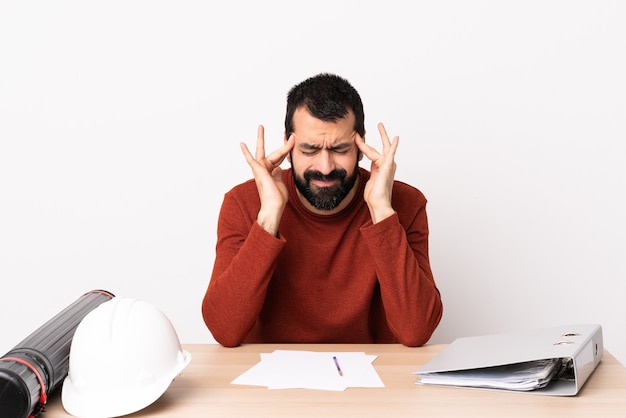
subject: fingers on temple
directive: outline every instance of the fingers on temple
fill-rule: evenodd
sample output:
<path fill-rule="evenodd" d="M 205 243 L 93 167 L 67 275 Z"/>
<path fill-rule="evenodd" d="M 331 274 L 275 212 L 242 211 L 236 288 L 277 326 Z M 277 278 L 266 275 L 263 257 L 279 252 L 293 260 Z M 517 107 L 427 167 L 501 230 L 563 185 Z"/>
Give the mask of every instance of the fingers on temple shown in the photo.
<path fill-rule="evenodd" d="M 374 148 L 368 145 L 361 136 L 357 133 L 355 142 L 360 151 L 369 159 L 372 161 L 374 161 L 380 158 L 380 153 Z"/>

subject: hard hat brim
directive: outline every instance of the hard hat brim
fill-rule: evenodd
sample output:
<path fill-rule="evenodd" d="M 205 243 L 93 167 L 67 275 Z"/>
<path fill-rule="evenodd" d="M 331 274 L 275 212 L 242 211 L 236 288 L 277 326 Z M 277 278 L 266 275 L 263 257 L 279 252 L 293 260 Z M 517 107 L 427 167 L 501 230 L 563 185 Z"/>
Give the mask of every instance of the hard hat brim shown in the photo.
<path fill-rule="evenodd" d="M 64 381 L 61 393 L 62 404 L 67 413 L 80 418 L 107 418 L 123 416 L 136 412 L 149 406 L 159 399 L 166 391 L 174 380 L 187 366 L 191 360 L 191 354 L 183 350 L 181 360 L 176 369 L 169 375 L 163 377 L 149 386 L 144 388 L 140 391 L 125 390 L 124 384 L 84 391 L 77 389 L 69 375 Z"/>

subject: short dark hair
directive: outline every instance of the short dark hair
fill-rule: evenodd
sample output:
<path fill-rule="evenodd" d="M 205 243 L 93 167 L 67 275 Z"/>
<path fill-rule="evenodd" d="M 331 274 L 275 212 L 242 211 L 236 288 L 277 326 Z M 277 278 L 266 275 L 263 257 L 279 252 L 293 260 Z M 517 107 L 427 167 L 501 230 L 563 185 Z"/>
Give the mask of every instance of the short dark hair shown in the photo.
<path fill-rule="evenodd" d="M 294 132 L 293 121 L 293 116 L 297 108 L 305 106 L 312 116 L 321 120 L 333 122 L 346 116 L 351 109 L 355 117 L 355 124 L 354 129 L 362 138 L 365 134 L 363 105 L 359 93 L 347 80 L 337 75 L 326 73 L 321 73 L 306 80 L 292 87 L 288 94 L 285 122 L 285 133 L 288 138 Z"/>

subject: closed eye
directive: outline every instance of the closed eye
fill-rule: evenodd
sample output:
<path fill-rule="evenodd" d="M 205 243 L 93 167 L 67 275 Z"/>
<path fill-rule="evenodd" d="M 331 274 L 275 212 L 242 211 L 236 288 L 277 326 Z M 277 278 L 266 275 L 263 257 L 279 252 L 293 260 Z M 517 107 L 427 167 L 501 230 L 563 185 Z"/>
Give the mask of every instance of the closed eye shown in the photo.
<path fill-rule="evenodd" d="M 308 147 L 300 147 L 300 150 L 302 154 L 307 155 L 314 155 L 318 153 L 321 149 L 322 148 Z"/>
<path fill-rule="evenodd" d="M 352 143 L 342 143 L 335 146 L 327 148 L 330 153 L 342 155 L 346 154 L 350 152 L 355 145 Z M 319 147 L 315 145 L 309 144 L 301 144 L 298 148 L 303 155 L 314 155 L 318 153 L 325 148 Z"/>
<path fill-rule="evenodd" d="M 355 144 L 351 143 L 342 143 L 332 147 L 328 148 L 330 152 L 337 154 L 346 154 L 352 150 Z"/>

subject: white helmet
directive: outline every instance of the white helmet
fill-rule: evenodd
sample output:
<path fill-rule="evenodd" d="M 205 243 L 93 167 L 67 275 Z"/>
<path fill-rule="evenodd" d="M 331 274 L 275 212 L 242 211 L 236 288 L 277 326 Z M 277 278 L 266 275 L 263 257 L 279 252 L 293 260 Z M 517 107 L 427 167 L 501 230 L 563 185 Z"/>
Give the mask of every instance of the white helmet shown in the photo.
<path fill-rule="evenodd" d="M 117 297 L 103 303 L 86 315 L 76 329 L 70 350 L 69 363 L 69 373 L 62 386 L 62 404 L 67 412 L 77 417 L 88 418 L 116 417 L 139 411 L 156 401 L 167 389 L 173 380 L 190 363 L 191 355 L 183 350 L 175 330 L 168 318 L 154 306 L 146 302 L 130 298 Z"/>

